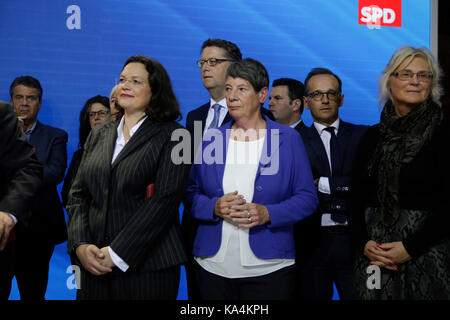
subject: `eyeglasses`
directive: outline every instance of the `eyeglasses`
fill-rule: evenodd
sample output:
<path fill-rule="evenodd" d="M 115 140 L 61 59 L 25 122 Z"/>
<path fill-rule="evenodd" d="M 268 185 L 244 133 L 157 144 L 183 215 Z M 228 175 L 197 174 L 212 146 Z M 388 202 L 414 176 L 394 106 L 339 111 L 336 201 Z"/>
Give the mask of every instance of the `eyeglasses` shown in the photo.
<path fill-rule="evenodd" d="M 337 101 L 340 95 L 340 92 L 339 92 L 332 90 L 326 92 L 318 91 L 318 90 L 309 94 L 308 97 L 311 97 L 313 100 L 318 101 L 322 101 L 323 98 L 326 94 L 327 99 L 333 101 Z"/>
<path fill-rule="evenodd" d="M 145 83 L 144 81 L 135 79 L 129 79 L 121 78 L 119 79 L 115 79 L 116 86 L 117 85 L 123 85 L 128 82 L 130 85 L 130 86 L 134 88 L 143 86 Z"/>
<path fill-rule="evenodd" d="M 94 112 L 89 112 L 89 116 L 90 118 L 94 118 L 98 115 L 100 118 L 104 118 L 111 113 L 109 112 L 111 111 L 101 110 L 100 111 Z"/>
<path fill-rule="evenodd" d="M 417 81 L 424 82 L 430 82 L 434 75 L 430 72 L 424 71 L 422 71 L 415 73 L 411 71 L 407 70 L 399 70 L 401 71 L 392 73 L 392 75 L 403 81 L 407 81 L 412 80 L 415 74 L 417 78 Z"/>
<path fill-rule="evenodd" d="M 198 67 L 200 67 L 201 68 L 205 62 L 209 65 L 207 66 L 214 66 L 220 63 L 227 61 L 235 61 L 231 59 L 226 59 L 212 58 L 208 58 L 210 59 L 202 60 L 198 60 L 197 63 Z"/>

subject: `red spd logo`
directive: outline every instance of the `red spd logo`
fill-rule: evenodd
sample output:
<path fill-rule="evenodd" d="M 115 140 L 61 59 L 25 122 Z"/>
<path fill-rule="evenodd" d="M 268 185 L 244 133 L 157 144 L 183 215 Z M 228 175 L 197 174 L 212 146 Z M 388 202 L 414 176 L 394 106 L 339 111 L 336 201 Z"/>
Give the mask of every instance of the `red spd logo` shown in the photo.
<path fill-rule="evenodd" d="M 381 25 L 382 26 L 397 27 L 401 27 L 402 0 L 359 0 L 359 6 L 358 23 L 367 25 L 370 28 L 375 28 L 379 29 Z"/>

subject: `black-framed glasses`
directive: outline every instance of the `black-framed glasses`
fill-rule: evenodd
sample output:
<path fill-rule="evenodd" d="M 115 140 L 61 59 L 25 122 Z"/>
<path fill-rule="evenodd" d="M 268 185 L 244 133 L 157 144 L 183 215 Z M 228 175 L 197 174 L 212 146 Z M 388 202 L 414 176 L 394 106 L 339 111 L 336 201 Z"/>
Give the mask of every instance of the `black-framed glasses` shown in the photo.
<path fill-rule="evenodd" d="M 420 71 L 416 73 L 413 72 L 409 70 L 401 70 L 397 72 L 393 72 L 392 75 L 403 81 L 408 81 L 412 79 L 416 75 L 418 81 L 423 82 L 430 82 L 433 77 L 433 73 L 425 71 Z"/>
<path fill-rule="evenodd" d="M 231 59 L 230 59 L 210 58 L 209 59 L 203 60 L 198 60 L 197 62 L 197 66 L 201 68 L 205 62 L 209 65 L 207 66 L 214 66 L 220 63 L 227 61 L 235 61 Z"/>
<path fill-rule="evenodd" d="M 327 99 L 332 101 L 336 101 L 338 100 L 340 96 L 340 92 L 334 90 L 330 90 L 326 92 L 321 92 L 323 91 L 316 90 L 308 95 L 308 97 L 309 97 L 316 101 L 322 101 L 323 98 L 326 94 Z"/>
<path fill-rule="evenodd" d="M 100 118 L 104 118 L 110 114 L 110 111 L 104 110 L 99 110 L 101 111 L 93 112 L 94 111 L 89 112 L 89 116 L 90 118 L 94 118 L 98 115 Z"/>

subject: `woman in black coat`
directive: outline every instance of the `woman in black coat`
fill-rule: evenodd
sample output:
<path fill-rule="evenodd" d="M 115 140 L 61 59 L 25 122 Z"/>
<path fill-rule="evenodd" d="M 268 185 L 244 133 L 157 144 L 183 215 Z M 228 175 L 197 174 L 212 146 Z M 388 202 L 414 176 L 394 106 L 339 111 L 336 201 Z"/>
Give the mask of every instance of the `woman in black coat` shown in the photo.
<path fill-rule="evenodd" d="M 361 141 L 355 157 L 352 181 L 352 223 L 357 253 L 355 275 L 357 294 L 363 299 L 450 299 L 450 267 L 449 262 L 450 236 L 450 169 L 447 149 L 450 138 L 449 124 L 443 118 L 440 102 L 441 90 L 439 84 L 440 73 L 438 63 L 427 49 L 421 48 L 404 47 L 395 52 L 382 74 L 380 81 L 380 101 L 384 103 L 380 123 L 370 128 Z"/>

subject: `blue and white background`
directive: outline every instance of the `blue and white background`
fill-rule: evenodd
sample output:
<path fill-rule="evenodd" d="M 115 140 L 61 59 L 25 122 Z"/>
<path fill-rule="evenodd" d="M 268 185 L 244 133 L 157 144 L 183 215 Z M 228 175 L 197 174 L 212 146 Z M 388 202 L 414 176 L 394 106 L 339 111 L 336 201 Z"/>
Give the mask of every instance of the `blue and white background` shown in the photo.
<path fill-rule="evenodd" d="M 9 86 L 14 78 L 21 75 L 31 75 L 39 79 L 44 89 L 43 105 L 38 117 L 41 122 L 64 129 L 69 133 L 68 156 L 70 160 L 78 144 L 79 112 L 87 99 L 98 94 L 108 96 L 128 56 L 139 54 L 149 56 L 161 62 L 169 73 L 184 116 L 191 110 L 208 101 L 209 97 L 201 82 L 199 69 L 195 62 L 199 59 L 201 44 L 208 38 L 222 38 L 237 43 L 245 57 L 251 57 L 260 61 L 267 67 L 271 81 L 280 77 L 291 77 L 302 81 L 313 67 L 328 67 L 340 76 L 343 82 L 344 105 L 340 110 L 340 117 L 346 121 L 362 124 L 375 124 L 379 120 L 377 78 L 396 48 L 406 45 L 430 47 L 431 0 L 405 0 L 402 4 L 402 27 L 371 28 L 358 23 L 358 0 L 211 0 L 207 1 L 193 0 L 38 0 L 0 0 L 0 100 L 9 101 Z M 67 287 L 69 261 L 65 243 L 57 247 L 51 262 L 47 299 L 74 299 L 76 291 Z M 179 299 L 186 299 L 184 274 L 180 286 Z M 303 118 L 308 126 L 312 122 L 309 111 L 305 110 Z M 16 300 L 19 296 L 15 286 L 10 298 Z"/>

